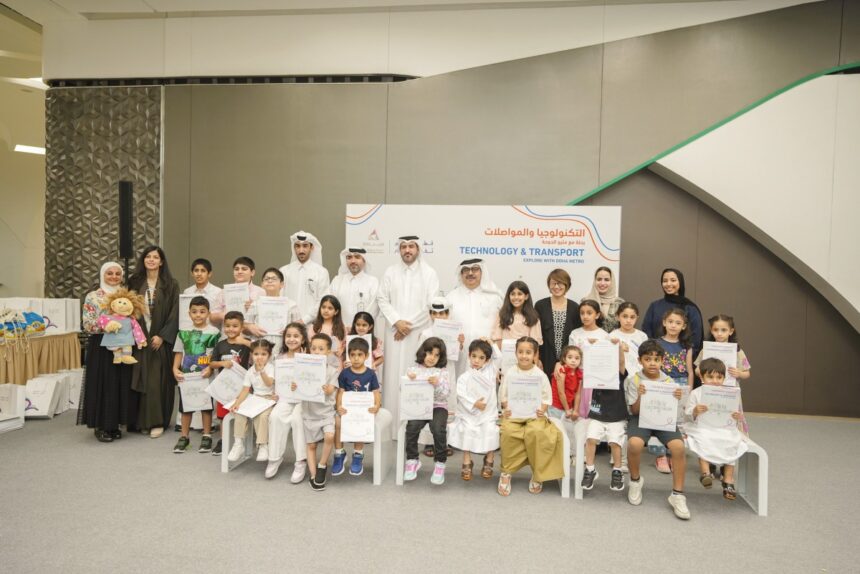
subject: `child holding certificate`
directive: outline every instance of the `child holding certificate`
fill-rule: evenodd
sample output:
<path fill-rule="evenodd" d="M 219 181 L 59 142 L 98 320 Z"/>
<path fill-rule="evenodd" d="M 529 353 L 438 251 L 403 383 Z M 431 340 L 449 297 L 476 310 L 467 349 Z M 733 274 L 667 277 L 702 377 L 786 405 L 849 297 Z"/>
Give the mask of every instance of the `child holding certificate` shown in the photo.
<path fill-rule="evenodd" d="M 235 418 L 234 432 L 235 442 L 228 455 L 228 460 L 235 463 L 245 455 L 245 443 L 244 439 L 247 431 L 248 418 L 236 411 L 252 390 L 255 396 L 270 399 L 274 399 L 274 367 L 270 362 L 272 351 L 272 344 L 264 338 L 251 343 L 250 347 L 253 366 L 247 372 L 242 390 L 230 409 Z M 260 462 L 268 460 L 268 419 L 274 405 L 273 404 L 252 419 L 258 450 L 256 461 Z"/>
<path fill-rule="evenodd" d="M 189 314 L 192 321 L 192 329 L 178 331 L 174 347 L 173 373 L 179 385 L 183 384 L 185 375 L 191 373 L 200 373 L 207 378 L 211 373 L 209 366 L 211 354 L 221 335 L 218 329 L 209 324 L 209 300 L 203 296 L 196 296 L 190 301 Z M 192 410 L 185 411 L 180 391 L 179 410 L 181 414 L 181 435 L 173 450 L 177 454 L 182 453 L 190 447 L 189 433 L 193 414 Z M 203 425 L 203 434 L 198 452 L 207 453 L 212 451 L 211 429 L 212 425 L 212 410 L 210 402 L 210 408 L 201 410 Z"/>
<path fill-rule="evenodd" d="M 370 351 L 369 346 L 364 339 L 354 339 L 349 343 L 347 351 L 350 365 L 343 369 L 338 377 L 337 414 L 343 416 L 347 411 L 342 406 L 341 401 L 345 392 L 374 392 L 374 406 L 368 410 L 373 414 L 377 413 L 381 405 L 381 397 L 380 386 L 375 371 L 366 367 L 365 362 Z M 346 453 L 340 440 L 339 428 L 340 424 L 340 418 L 336 417 L 335 453 L 332 471 L 332 476 L 338 476 L 344 472 L 344 465 Z M 363 443 L 354 443 L 354 450 L 349 472 L 353 477 L 363 474 Z"/>
<path fill-rule="evenodd" d="M 722 421 L 702 421 L 703 415 L 709 411 L 705 394 L 714 387 L 724 387 L 726 368 L 724 363 L 718 359 L 708 358 L 701 362 L 700 369 L 703 385 L 692 391 L 685 413 L 693 421 L 686 426 L 687 439 L 690 450 L 699 455 L 700 481 L 705 488 L 711 488 L 713 479 L 709 464 L 721 464 L 723 495 L 727 500 L 735 500 L 734 470 L 735 462 L 749 449 L 736 423 L 742 415 L 737 409 Z M 725 387 L 729 403 L 736 399 L 739 408 L 739 389 L 735 387 Z M 725 408 L 724 413 L 732 409 Z"/>
<path fill-rule="evenodd" d="M 268 462 L 264 475 L 268 480 L 275 477 L 282 463 L 288 437 L 291 431 L 296 460 L 290 480 L 292 484 L 299 484 L 304 480 L 307 470 L 306 458 L 307 446 L 304 434 L 304 426 L 302 420 L 302 409 L 300 405 L 289 401 L 284 397 L 279 397 L 277 402 L 270 414 L 268 424 L 269 441 L 268 450 Z M 281 343 L 282 353 L 277 357 L 276 364 L 282 364 L 286 360 L 293 360 L 296 353 L 305 353 L 309 352 L 306 326 L 300 322 L 291 322 L 285 327 Z"/>
<path fill-rule="evenodd" d="M 316 319 L 308 325 L 308 335 L 312 339 L 315 334 L 322 333 L 329 335 L 332 340 L 332 350 L 342 367 L 344 352 L 344 346 L 346 339 L 346 329 L 342 320 L 341 309 L 341 305 L 338 299 L 332 295 L 326 295 L 321 298 Z"/>
<path fill-rule="evenodd" d="M 250 341 L 242 335 L 244 319 L 242 313 L 237 311 L 231 311 L 224 314 L 223 325 L 223 331 L 226 338 L 218 342 L 213 351 L 209 366 L 211 371 L 210 375 L 215 375 L 222 369 L 228 369 L 237 364 L 244 368 L 248 368 L 250 357 Z M 216 416 L 223 420 L 229 411 L 223 407 L 221 403 L 216 401 Z M 221 454 L 222 444 L 222 439 L 219 438 L 212 452 L 216 456 Z"/>
<path fill-rule="evenodd" d="M 516 354 L 517 364 L 507 370 L 502 379 L 499 395 L 503 419 L 500 428 L 500 441 L 502 461 L 498 493 L 503 496 L 510 496 L 512 474 L 528 464 L 532 470 L 532 476 L 529 482 L 529 493 L 540 494 L 544 481 L 559 479 L 565 475 L 562 461 L 563 439 L 561 432 L 545 415 L 553 399 L 549 380 L 543 370 L 536 365 L 539 347 L 538 342 L 530 337 L 522 337 L 516 341 Z M 527 383 L 536 379 L 539 387 L 538 405 L 533 415 L 514 418 L 508 399 L 509 386 L 522 381 Z"/>
<path fill-rule="evenodd" d="M 627 431 L 628 439 L 628 461 L 630 473 L 630 480 L 628 490 L 628 501 L 633 505 L 641 505 L 644 480 L 640 475 L 641 454 L 651 436 L 656 437 L 673 455 L 672 477 L 673 485 L 668 501 L 677 517 L 685 520 L 689 519 L 690 515 L 683 492 L 685 467 L 685 447 L 682 435 L 677 428 L 677 422 L 672 431 L 643 428 L 639 427 L 641 397 L 646 394 L 645 381 L 672 383 L 672 379 L 661 370 L 664 363 L 665 351 L 659 342 L 650 338 L 639 347 L 640 372 L 629 376 L 624 383 L 626 398 L 630 415 Z M 674 399 L 681 400 L 682 388 L 674 388 Z"/>
<path fill-rule="evenodd" d="M 326 365 L 326 381 L 322 388 L 325 397 L 323 402 L 302 401 L 301 408 L 305 439 L 307 444 L 307 463 L 310 468 L 314 469 L 309 478 L 311 488 L 316 491 L 324 490 L 326 485 L 327 464 L 334 444 L 336 392 L 338 388 L 338 369 L 331 365 Z M 331 352 L 332 340 L 327 334 L 320 333 L 313 336 L 310 346 L 311 354 L 328 356 Z M 322 439 L 323 443 L 322 455 L 317 461 L 318 444 Z M 297 386 L 295 381 L 292 385 L 292 391 L 296 390 Z"/>
<path fill-rule="evenodd" d="M 267 297 L 277 297 L 278 305 L 283 307 L 287 323 L 301 321 L 301 314 L 295 302 L 285 296 L 281 295 L 284 285 L 284 276 L 279 269 L 272 267 L 265 270 L 262 276 L 261 285 Z M 265 333 L 264 337 L 272 343 L 274 348 L 273 354 L 280 353 L 282 341 L 283 329 L 275 330 L 262 323 L 260 316 L 261 305 L 259 299 L 252 304 L 251 312 L 257 319 L 260 330 Z"/>
<path fill-rule="evenodd" d="M 600 304 L 596 301 L 587 299 L 582 301 L 579 308 L 580 318 L 582 326 L 575 329 L 570 333 L 568 344 L 576 346 L 582 349 L 601 340 L 608 339 L 609 335 L 603 328 L 603 318 L 600 308 Z"/>
<path fill-rule="evenodd" d="M 216 303 L 212 306 L 218 311 L 212 313 L 211 320 L 217 324 L 223 322 L 224 312 L 232 310 L 242 312 L 245 320 L 244 327 L 245 331 L 254 338 L 264 335 L 254 323 L 256 319 L 255 315 L 252 311 L 252 304 L 260 296 L 265 294 L 265 289 L 253 284 L 253 279 L 255 275 L 255 263 L 250 257 L 242 256 L 235 259 L 233 266 L 233 284 L 225 285 L 216 298 Z M 233 308 L 228 308 L 228 298 L 232 304 L 234 290 L 238 290 L 245 300 L 241 305 L 241 309 Z"/>
<path fill-rule="evenodd" d="M 496 384 L 498 368 L 501 358 L 500 352 L 490 344 L 489 339 L 476 339 L 471 342 L 468 349 L 470 370 L 462 374 L 457 382 L 457 390 L 458 398 L 455 417 L 448 438 L 449 444 L 463 451 L 463 463 L 460 477 L 466 481 L 471 480 L 473 468 L 472 453 L 484 454 L 481 475 L 483 479 L 489 479 L 493 476 L 494 451 L 499 448 L 498 409 Z"/>
<path fill-rule="evenodd" d="M 430 316 L 431 324 L 427 329 L 423 330 L 419 337 L 419 342 L 422 343 L 426 340 L 437 335 L 435 324 L 436 320 L 448 320 L 450 313 L 450 304 L 445 297 L 437 296 L 431 299 L 429 312 Z M 447 361 L 447 366 L 449 385 L 448 406 L 449 414 L 455 412 L 456 402 L 456 361 Z M 465 339 L 465 335 L 460 332 L 455 343 L 459 346 L 460 353 L 462 352 Z M 434 457 L 434 447 L 428 447 L 424 452 L 425 456 Z M 454 452 L 449 449 L 448 456 L 451 456 Z M 447 340 L 443 337 L 439 337 L 445 342 Z M 448 349 L 448 343 L 446 342 L 446 349 Z"/>
<path fill-rule="evenodd" d="M 635 328 L 639 313 L 638 307 L 633 302 L 624 302 L 619 305 L 616 315 L 619 327 L 611 331 L 609 336 L 620 341 L 625 355 L 627 370 L 631 372 L 638 371 L 638 347 L 649 338 L 644 332 Z"/>
<path fill-rule="evenodd" d="M 373 369 L 377 371 L 383 363 L 384 359 L 383 348 L 383 342 L 374 335 L 375 321 L 373 317 L 370 313 L 363 311 L 359 311 L 354 316 L 352 325 L 350 329 L 350 335 L 356 335 L 360 336 L 371 335 L 371 355 L 373 358 Z"/>
<path fill-rule="evenodd" d="M 443 485 L 447 458 L 447 425 L 448 413 L 449 373 L 447 369 L 447 355 L 445 343 L 437 337 L 430 337 L 423 342 L 416 353 L 416 365 L 407 369 L 406 376 L 413 380 L 417 378 L 425 379 L 434 387 L 432 419 L 429 424 L 434 443 L 434 468 L 430 482 L 435 485 Z M 415 480 L 421 465 L 418 455 L 418 439 L 421 431 L 428 421 L 424 420 L 408 420 L 405 433 L 405 446 L 406 460 L 403 481 Z"/>

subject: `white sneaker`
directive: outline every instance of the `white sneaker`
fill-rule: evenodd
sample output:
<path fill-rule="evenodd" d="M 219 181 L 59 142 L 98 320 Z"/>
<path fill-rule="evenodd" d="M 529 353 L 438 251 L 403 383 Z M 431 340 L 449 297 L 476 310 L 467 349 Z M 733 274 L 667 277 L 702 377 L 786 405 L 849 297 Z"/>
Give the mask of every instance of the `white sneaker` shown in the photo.
<path fill-rule="evenodd" d="M 268 449 L 267 445 L 259 445 L 256 460 L 258 462 L 263 462 L 268 461 Z"/>
<path fill-rule="evenodd" d="M 243 458 L 245 454 L 245 450 L 244 439 L 236 439 L 234 445 L 230 450 L 228 456 L 228 462 L 236 462 Z"/>
<path fill-rule="evenodd" d="M 307 469 L 307 462 L 303 460 L 301 461 L 296 461 L 294 467 L 293 472 L 290 479 L 292 484 L 298 484 L 303 482 L 305 478 Z"/>
<path fill-rule="evenodd" d="M 644 484 L 644 478 L 640 476 L 638 481 L 629 480 L 628 485 L 628 502 L 633 505 L 641 505 L 642 501 L 642 492 Z"/>
<path fill-rule="evenodd" d="M 269 461 L 265 471 L 265 478 L 269 479 L 274 477 L 277 473 L 280 465 L 281 465 L 283 459 L 279 459 L 275 461 Z"/>
<path fill-rule="evenodd" d="M 674 512 L 675 516 L 683 520 L 688 520 L 691 518 L 691 514 L 687 506 L 685 494 L 673 494 L 668 497 L 668 501 Z"/>

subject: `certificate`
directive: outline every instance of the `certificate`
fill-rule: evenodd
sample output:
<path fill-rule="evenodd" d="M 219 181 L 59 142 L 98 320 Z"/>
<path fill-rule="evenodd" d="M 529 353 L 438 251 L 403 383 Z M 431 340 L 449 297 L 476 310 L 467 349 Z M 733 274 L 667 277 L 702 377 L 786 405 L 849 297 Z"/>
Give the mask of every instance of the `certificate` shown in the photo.
<path fill-rule="evenodd" d="M 726 375 L 724 384 L 728 386 L 737 386 L 737 379 L 728 373 L 729 368 L 737 368 L 737 343 L 722 343 L 707 341 L 703 342 L 703 352 L 702 359 L 715 358 L 720 360 L 726 365 Z"/>
<path fill-rule="evenodd" d="M 413 380 L 405 376 L 401 377 L 400 398 L 400 420 L 432 420 L 433 411 L 434 386 L 425 378 L 417 378 Z"/>
<path fill-rule="evenodd" d="M 289 313 L 290 309 L 288 299 L 284 297 L 261 296 L 256 300 L 257 310 L 256 324 L 269 335 L 277 335 L 282 333 L 289 322 Z"/>
<path fill-rule="evenodd" d="M 509 368 L 514 366 L 517 364 L 516 353 L 516 339 L 503 339 L 501 347 L 502 357 L 502 373 L 506 373 Z"/>
<path fill-rule="evenodd" d="M 183 377 L 183 381 L 178 384 L 179 388 L 184 412 L 191 412 L 209 410 L 213 409 L 211 396 L 205 391 L 210 384 L 208 378 L 203 378 L 201 373 L 186 373 Z"/>
<path fill-rule="evenodd" d="M 250 418 L 254 418 L 267 409 L 275 404 L 275 401 L 258 395 L 249 394 L 245 398 L 237 411 L 237 413 Z M 224 406 L 228 409 L 232 408 L 234 400 Z"/>
<path fill-rule="evenodd" d="M 701 389 L 701 403 L 709 409 L 696 417 L 698 425 L 714 428 L 737 428 L 737 421 L 732 418 L 732 414 L 739 411 L 740 399 L 740 388 L 735 386 L 725 386 L 703 385 Z"/>
<path fill-rule="evenodd" d="M 231 403 L 237 398 L 243 387 L 244 380 L 247 370 L 235 362 L 230 369 L 224 368 L 220 372 L 212 381 L 206 390 L 210 396 L 223 405 Z"/>
<path fill-rule="evenodd" d="M 434 335 L 444 341 L 446 348 L 448 361 L 459 361 L 460 347 L 459 337 L 463 330 L 463 324 L 459 322 L 441 319 L 436 319 L 433 323 L 432 330 Z"/>
<path fill-rule="evenodd" d="M 653 430 L 676 431 L 677 427 L 679 401 L 674 396 L 674 392 L 679 387 L 675 384 L 642 380 L 640 384 L 645 386 L 646 393 L 640 396 L 639 427 Z"/>
<path fill-rule="evenodd" d="M 348 412 L 341 416 L 341 442 L 356 442 L 369 443 L 374 441 L 374 431 L 375 415 L 368 411 L 375 405 L 374 393 L 364 392 L 344 392 L 341 398 L 341 406 Z"/>
<path fill-rule="evenodd" d="M 248 283 L 236 283 L 234 284 L 225 284 L 223 287 L 223 294 L 226 312 L 233 311 L 241 312 L 243 316 L 247 314 L 245 303 L 250 300 L 250 291 Z"/>
<path fill-rule="evenodd" d="M 293 373 L 293 381 L 297 386 L 295 391 L 290 390 L 287 396 L 292 400 L 315 402 L 321 403 L 325 401 L 325 395 L 322 388 L 326 383 L 326 375 L 327 357 L 323 355 L 316 355 L 297 353 L 294 358 Z"/>
<path fill-rule="evenodd" d="M 607 338 L 586 346 L 583 350 L 583 388 L 618 390 L 620 385 L 618 368 L 619 354 L 618 344 L 610 342 Z"/>
<path fill-rule="evenodd" d="M 542 378 L 535 375 L 517 375 L 509 377 L 505 383 L 507 387 L 507 407 L 511 412 L 511 418 L 537 418 L 536 411 L 540 408 L 542 403 L 541 396 L 541 388 Z"/>
<path fill-rule="evenodd" d="M 620 338 L 628 346 L 628 350 L 624 353 L 625 363 L 625 368 L 628 375 L 632 375 L 640 371 L 640 365 L 638 359 L 638 354 L 639 344 L 631 339 Z"/>
<path fill-rule="evenodd" d="M 347 350 L 346 359 L 349 363 L 349 356 L 348 352 L 349 344 L 352 340 L 357 339 L 364 339 L 368 343 L 368 347 L 369 351 L 366 359 L 364 363 L 367 368 L 373 368 L 373 358 L 372 353 L 373 349 L 372 336 L 371 334 L 367 334 L 363 335 L 348 335 L 346 338 L 347 344 L 346 348 Z"/>
<path fill-rule="evenodd" d="M 294 377 L 294 369 L 295 359 L 289 358 L 276 359 L 274 363 L 275 371 L 275 394 L 279 396 L 279 401 L 294 403 L 300 402 L 300 400 L 293 398 L 293 394 L 291 387 Z"/>
<path fill-rule="evenodd" d="M 191 295 L 179 294 L 179 307 L 178 311 L 179 315 L 179 329 L 187 331 L 193 329 L 193 323 L 189 315 L 190 303 L 195 296 L 196 295 Z"/>

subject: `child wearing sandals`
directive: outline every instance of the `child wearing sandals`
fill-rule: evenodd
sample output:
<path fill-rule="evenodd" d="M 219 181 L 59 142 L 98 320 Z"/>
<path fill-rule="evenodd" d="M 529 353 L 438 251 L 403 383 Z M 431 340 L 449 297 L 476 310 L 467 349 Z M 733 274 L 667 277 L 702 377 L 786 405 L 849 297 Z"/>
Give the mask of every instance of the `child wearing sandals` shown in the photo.
<path fill-rule="evenodd" d="M 462 374 L 457 381 L 456 391 L 458 396 L 454 422 L 448 435 L 448 444 L 463 451 L 462 479 L 468 481 L 472 479 L 473 469 L 472 453 L 484 454 L 481 477 L 488 480 L 493 476 L 494 453 L 499 447 L 498 408 L 496 383 L 498 367 L 502 356 L 491 344 L 488 339 L 476 339 L 471 342 L 468 349 L 470 370 Z"/>
<path fill-rule="evenodd" d="M 503 496 L 510 496 L 512 474 L 528 464 L 532 470 L 532 476 L 529 482 L 529 493 L 540 494 L 544 481 L 561 479 L 564 475 L 564 466 L 562 461 L 563 439 L 562 432 L 547 418 L 546 413 L 552 402 L 552 395 L 549 380 L 543 370 L 537 366 L 538 342 L 533 338 L 526 336 L 518 339 L 515 348 L 517 364 L 506 371 L 502 380 L 499 392 L 499 401 L 501 405 L 503 418 L 500 428 L 500 440 L 502 461 L 498 493 Z M 513 419 L 511 411 L 508 407 L 508 386 L 512 379 L 523 375 L 541 378 L 541 405 L 535 412 L 535 417 Z"/>
<path fill-rule="evenodd" d="M 702 360 L 699 369 L 702 378 L 703 386 L 692 391 L 685 412 L 690 421 L 686 427 L 687 443 L 691 451 L 699 455 L 700 481 L 705 488 L 711 488 L 713 479 L 708 463 L 722 465 L 722 477 L 723 497 L 729 500 L 736 500 L 736 491 L 734 481 L 734 468 L 736 461 L 749 449 L 737 425 L 718 428 L 700 424 L 699 416 L 708 411 L 708 407 L 702 403 L 702 391 L 707 386 L 724 386 L 726 369 L 724 363 L 718 359 L 710 358 Z M 741 413 L 737 410 L 731 414 L 733 421 L 740 421 Z"/>
<path fill-rule="evenodd" d="M 434 442 L 434 470 L 431 476 L 431 484 L 440 485 L 444 483 L 444 475 L 447 459 L 447 433 L 449 378 L 447 367 L 447 357 L 445 343 L 437 337 L 430 337 L 423 342 L 416 353 L 416 365 L 408 369 L 406 375 L 409 379 L 426 378 L 434 388 L 432 419 L 429 423 Z M 405 437 L 405 448 L 407 460 L 405 464 L 404 481 L 414 480 L 421 465 L 418 455 L 418 440 L 421 429 L 429 422 L 425 420 L 411 420 L 407 422 Z"/>

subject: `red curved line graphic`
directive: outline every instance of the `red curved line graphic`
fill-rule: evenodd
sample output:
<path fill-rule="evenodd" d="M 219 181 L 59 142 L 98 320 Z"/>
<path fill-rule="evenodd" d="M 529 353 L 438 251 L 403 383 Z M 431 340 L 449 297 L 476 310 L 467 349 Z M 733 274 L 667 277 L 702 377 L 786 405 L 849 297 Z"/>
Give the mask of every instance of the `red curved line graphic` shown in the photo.
<path fill-rule="evenodd" d="M 381 204 L 375 204 L 374 206 L 370 208 L 367 212 L 358 216 L 351 216 L 347 215 L 346 218 L 348 219 L 357 220 L 362 218 L 368 215 L 369 214 Z"/>
<path fill-rule="evenodd" d="M 577 220 L 568 218 L 549 218 L 543 219 L 532 215 L 519 209 L 516 205 L 510 205 L 514 210 L 527 217 L 540 221 L 568 221 L 576 223 L 583 226 L 587 231 L 595 249 L 601 257 L 610 262 L 618 262 L 620 259 L 611 259 L 602 253 L 594 239 L 592 232 L 586 224 Z"/>

